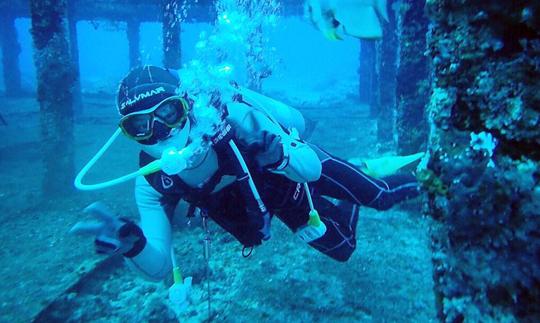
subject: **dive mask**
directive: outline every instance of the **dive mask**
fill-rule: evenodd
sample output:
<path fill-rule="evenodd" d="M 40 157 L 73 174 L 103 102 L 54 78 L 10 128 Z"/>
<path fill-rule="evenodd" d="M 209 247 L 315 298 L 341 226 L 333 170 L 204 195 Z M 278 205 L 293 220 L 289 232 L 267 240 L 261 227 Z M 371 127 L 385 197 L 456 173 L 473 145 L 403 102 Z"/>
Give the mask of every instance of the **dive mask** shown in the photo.
<path fill-rule="evenodd" d="M 167 98 L 150 108 L 128 114 L 120 119 L 119 126 L 123 133 L 129 138 L 138 141 L 143 141 L 151 138 L 154 134 L 154 127 L 156 120 L 171 129 L 178 127 L 184 124 L 188 116 L 189 106 L 188 102 L 183 97 L 177 96 L 172 96 Z"/>

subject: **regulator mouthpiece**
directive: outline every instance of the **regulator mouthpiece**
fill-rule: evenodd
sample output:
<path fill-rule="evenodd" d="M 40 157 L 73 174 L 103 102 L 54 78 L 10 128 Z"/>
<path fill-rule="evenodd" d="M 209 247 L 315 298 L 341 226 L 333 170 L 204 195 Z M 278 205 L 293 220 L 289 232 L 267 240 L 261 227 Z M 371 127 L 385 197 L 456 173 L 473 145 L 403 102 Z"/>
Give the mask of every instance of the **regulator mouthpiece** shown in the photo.
<path fill-rule="evenodd" d="M 173 147 L 166 149 L 162 152 L 161 161 L 161 167 L 162 171 L 168 175 L 174 175 L 179 173 L 184 170 L 187 166 L 187 157 L 185 152 L 185 148 L 180 150 Z"/>

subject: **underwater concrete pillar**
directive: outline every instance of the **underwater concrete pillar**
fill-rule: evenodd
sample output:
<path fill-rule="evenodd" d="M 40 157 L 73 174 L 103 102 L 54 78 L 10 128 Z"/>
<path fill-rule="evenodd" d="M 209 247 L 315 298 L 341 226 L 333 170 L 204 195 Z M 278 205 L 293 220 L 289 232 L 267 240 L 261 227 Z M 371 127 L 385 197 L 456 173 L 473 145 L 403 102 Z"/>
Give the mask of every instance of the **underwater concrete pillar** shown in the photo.
<path fill-rule="evenodd" d="M 4 83 L 5 84 L 6 96 L 17 96 L 22 93 L 21 84 L 21 75 L 19 67 L 19 57 L 21 50 L 15 25 L 15 16 L 9 12 L 0 13 L 0 40 L 3 54 L 2 59 Z"/>
<path fill-rule="evenodd" d="M 424 55 L 426 48 L 426 37 L 428 30 L 428 20 L 424 11 L 424 2 L 418 1 L 396 3 L 398 9 L 396 18 L 397 22 L 396 28 L 398 35 L 400 45 L 399 62 L 397 73 L 396 97 L 397 101 L 396 126 L 397 150 L 399 154 L 410 154 L 425 150 L 425 146 L 427 142 L 427 123 L 425 110 L 430 92 L 430 79 L 428 58 Z"/>
<path fill-rule="evenodd" d="M 163 54 L 164 52 L 163 61 L 164 67 L 168 68 L 179 69 L 181 66 L 181 34 L 180 11 L 180 0 L 168 0 L 164 2 L 163 15 L 162 29 L 163 33 Z"/>
<path fill-rule="evenodd" d="M 127 20 L 127 34 L 129 50 L 129 56 L 130 68 L 138 67 L 141 63 L 140 46 L 140 22 L 135 20 Z"/>
<path fill-rule="evenodd" d="M 372 100 L 372 84 L 375 72 L 375 41 L 371 40 L 360 40 L 360 46 L 359 65 L 358 69 L 359 85 L 359 98 L 361 103 L 365 104 L 369 104 Z"/>
<path fill-rule="evenodd" d="M 73 64 L 74 81 L 73 92 L 73 106 L 75 114 L 80 116 L 83 112 L 81 85 L 80 71 L 79 58 L 78 37 L 77 28 L 77 21 L 75 17 L 75 0 L 68 0 L 68 26 L 69 42 L 71 59 Z"/>
<path fill-rule="evenodd" d="M 398 43 L 395 29 L 396 23 L 394 10 L 389 10 L 389 23 L 383 24 L 383 37 L 381 42 L 379 80 L 380 88 L 380 105 L 377 117 L 377 137 L 378 141 L 384 149 L 393 148 L 394 144 L 395 117 L 396 101 L 396 79 L 397 61 Z"/>
<path fill-rule="evenodd" d="M 426 210 L 436 219 L 437 227 L 433 232 L 433 243 L 435 288 L 442 322 L 464 322 L 538 321 L 540 317 L 540 240 L 538 234 L 540 227 L 540 99 L 539 39 L 540 31 L 540 1 L 467 1 L 467 5 L 458 5 L 452 0 L 431 0 L 426 2 L 426 12 L 431 20 L 427 40 L 427 51 L 431 64 L 431 88 L 428 106 L 429 134 L 428 144 L 429 160 L 426 168 L 417 174 L 427 194 Z"/>
<path fill-rule="evenodd" d="M 374 119 L 378 116 L 380 108 L 380 68 L 381 62 L 380 64 L 381 56 L 381 41 L 374 41 L 374 67 L 372 77 L 371 86 L 371 90 L 369 104 L 369 116 Z"/>
<path fill-rule="evenodd" d="M 71 191 L 73 186 L 74 167 L 73 100 L 73 89 L 76 79 L 73 69 L 67 32 L 67 5 L 66 0 L 51 0 L 47 1 L 30 0 L 31 20 L 31 32 L 33 40 L 37 80 L 37 99 L 40 105 L 41 153 L 45 172 L 42 184 L 43 192 L 49 195 L 60 194 Z"/>

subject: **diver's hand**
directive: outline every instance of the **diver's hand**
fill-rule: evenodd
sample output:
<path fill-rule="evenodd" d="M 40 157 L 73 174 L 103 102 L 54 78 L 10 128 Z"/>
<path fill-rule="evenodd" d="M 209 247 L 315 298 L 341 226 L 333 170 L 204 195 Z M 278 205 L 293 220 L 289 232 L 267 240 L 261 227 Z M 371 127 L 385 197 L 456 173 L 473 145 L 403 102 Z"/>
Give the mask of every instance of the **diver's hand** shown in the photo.
<path fill-rule="evenodd" d="M 261 239 L 265 241 L 269 240 L 271 237 L 271 217 L 270 213 L 267 212 L 263 214 L 263 225 L 261 229 L 259 231 L 261 234 L 262 235 Z"/>
<path fill-rule="evenodd" d="M 96 219 L 93 221 L 81 221 L 77 223 L 71 228 L 70 233 L 91 235 L 95 236 L 95 247 L 97 253 L 110 255 L 120 253 L 125 255 L 134 249 L 135 244 L 145 243 L 145 239 L 141 229 L 135 224 L 129 220 L 117 217 L 107 206 L 100 202 L 94 202 L 83 210 L 91 215 Z"/>
<path fill-rule="evenodd" d="M 270 213 L 266 211 L 265 213 L 257 212 L 251 216 L 250 215 L 250 220 L 245 231 L 243 233 L 243 242 L 245 246 L 250 247 L 254 246 L 261 245 L 263 241 L 268 241 L 271 237 L 271 219 L 272 217 Z"/>

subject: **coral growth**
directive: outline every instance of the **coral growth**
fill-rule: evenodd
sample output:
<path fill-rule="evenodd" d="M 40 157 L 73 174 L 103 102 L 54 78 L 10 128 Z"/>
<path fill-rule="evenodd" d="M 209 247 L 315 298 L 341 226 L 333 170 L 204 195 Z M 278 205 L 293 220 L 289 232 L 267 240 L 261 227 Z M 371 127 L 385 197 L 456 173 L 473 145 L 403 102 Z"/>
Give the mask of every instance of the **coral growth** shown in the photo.
<path fill-rule="evenodd" d="M 430 190 L 429 209 L 442 224 L 434 236 L 437 291 L 440 295 L 440 308 L 445 321 L 506 321 L 520 319 L 538 319 L 540 315 L 540 240 L 540 190 L 538 161 L 540 157 L 540 94 L 540 27 L 538 20 L 540 6 L 532 1 L 508 2 L 486 2 L 431 0 L 426 3 L 426 10 L 432 20 L 428 37 L 428 51 L 433 63 L 432 95 L 428 107 L 430 118 L 430 151 L 432 157 L 427 168 L 433 172 L 431 177 L 440 180 L 439 187 L 447 187 L 448 191 Z"/>

